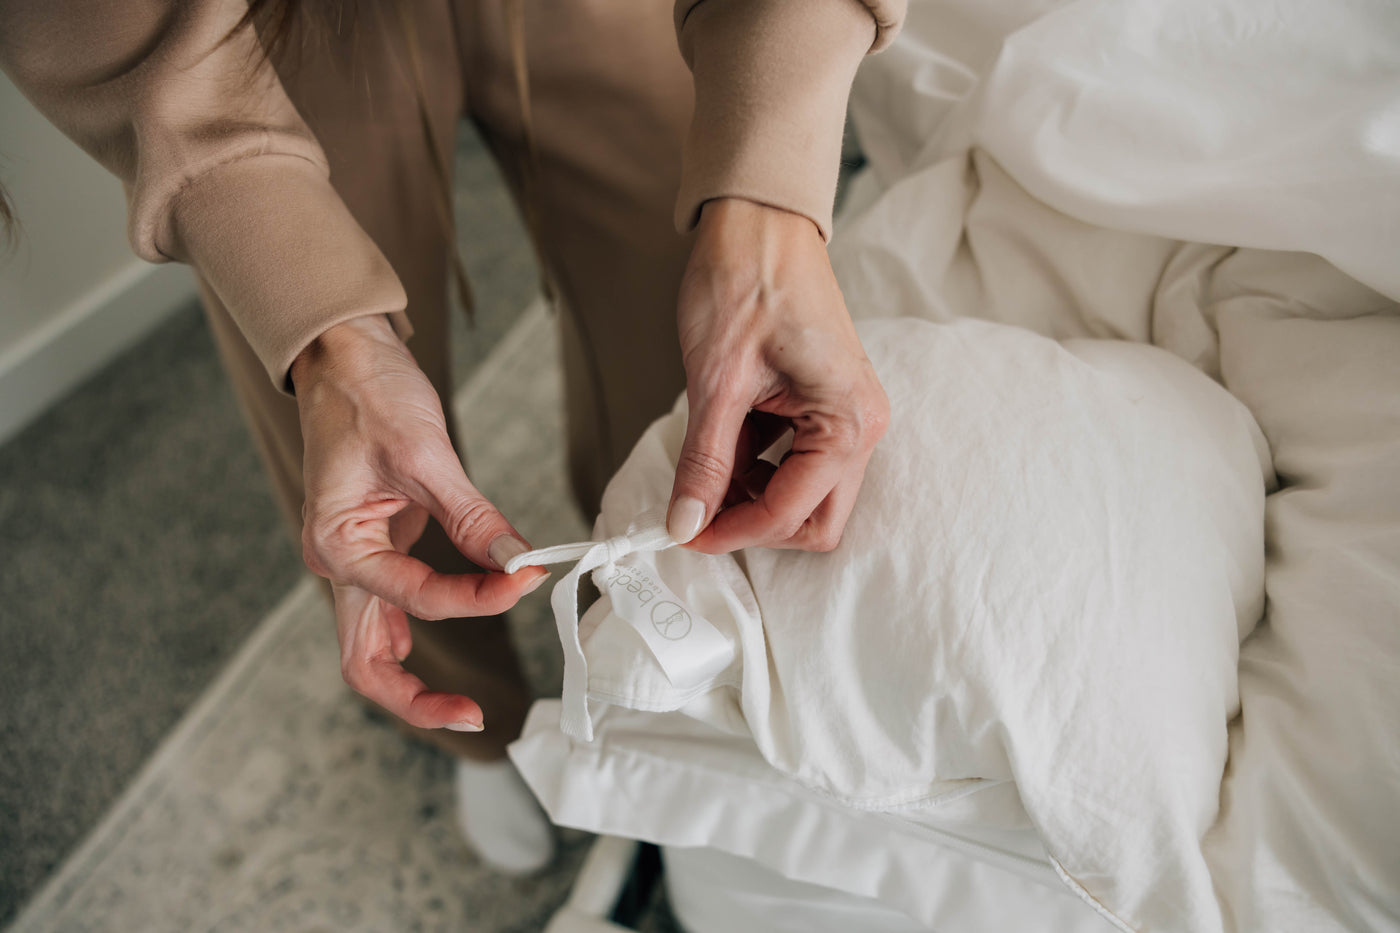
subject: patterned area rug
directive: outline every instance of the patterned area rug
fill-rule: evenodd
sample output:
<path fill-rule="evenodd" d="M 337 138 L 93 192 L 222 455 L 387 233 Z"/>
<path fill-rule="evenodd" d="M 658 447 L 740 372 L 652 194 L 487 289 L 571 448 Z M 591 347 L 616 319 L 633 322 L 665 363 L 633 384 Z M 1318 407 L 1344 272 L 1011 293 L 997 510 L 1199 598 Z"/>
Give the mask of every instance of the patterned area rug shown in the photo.
<path fill-rule="evenodd" d="M 481 866 L 462 843 L 454 823 L 448 758 L 409 741 L 351 697 L 340 679 L 332 616 L 318 586 L 308 578 L 297 585 L 180 724 L 96 830 L 30 903 L 10 929 L 15 933 L 66 931 L 479 931 L 539 931 L 566 895 L 592 837 L 568 830 L 561 833 L 560 857 L 549 871 L 529 879 L 505 879 Z M 589 532 L 566 490 L 556 331 L 544 307 L 536 304 L 524 316 L 456 398 L 475 482 L 533 543 L 577 540 Z M 512 615 L 526 670 L 537 695 L 558 695 L 561 667 L 545 586 Z M 661 906 L 641 926 L 645 931 L 675 929 Z"/>

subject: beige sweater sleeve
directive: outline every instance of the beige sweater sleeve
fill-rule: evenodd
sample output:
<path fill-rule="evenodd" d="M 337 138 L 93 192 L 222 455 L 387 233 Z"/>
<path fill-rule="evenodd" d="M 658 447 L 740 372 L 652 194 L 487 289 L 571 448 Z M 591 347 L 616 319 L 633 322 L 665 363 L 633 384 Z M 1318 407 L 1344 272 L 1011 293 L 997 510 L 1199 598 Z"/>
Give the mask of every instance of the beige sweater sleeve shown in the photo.
<path fill-rule="evenodd" d="M 705 200 L 738 196 L 810 217 L 829 240 L 846 104 L 856 69 L 864 55 L 891 42 L 905 15 L 906 0 L 678 0 L 674 11 L 682 54 L 693 72 L 696 96 L 695 114 L 684 148 L 682 181 L 676 207 L 676 225 L 682 231 L 694 228 Z"/>
<path fill-rule="evenodd" d="M 284 389 L 291 361 L 311 340 L 337 322 L 373 313 L 393 313 L 399 333 L 406 333 L 405 294 L 388 262 L 355 221 L 330 183 L 327 161 L 246 28 L 222 45 L 221 41 L 247 8 L 237 0 L 0 0 L 0 67 L 52 122 L 123 181 L 129 205 L 129 237 L 137 254 L 152 262 L 179 260 L 195 266 L 226 305 L 275 382 Z"/>

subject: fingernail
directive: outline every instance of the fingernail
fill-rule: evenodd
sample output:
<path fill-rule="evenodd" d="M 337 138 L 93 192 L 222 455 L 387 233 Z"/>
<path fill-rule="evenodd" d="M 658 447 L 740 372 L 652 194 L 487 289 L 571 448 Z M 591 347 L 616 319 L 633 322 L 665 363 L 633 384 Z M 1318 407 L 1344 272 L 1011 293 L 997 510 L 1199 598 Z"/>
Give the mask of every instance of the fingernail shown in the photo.
<path fill-rule="evenodd" d="M 484 725 L 480 722 L 465 721 L 463 722 L 447 724 L 444 728 L 451 731 L 471 733 L 483 731 Z"/>
<path fill-rule="evenodd" d="M 503 534 L 496 537 L 488 546 L 487 557 L 503 570 L 511 559 L 528 551 L 530 547 L 520 539 L 508 534 Z"/>
<path fill-rule="evenodd" d="M 670 510 L 667 523 L 667 531 L 676 542 L 684 544 L 692 540 L 701 530 L 705 517 L 705 505 L 700 501 L 692 497 L 682 497 L 673 504 Z"/>
<path fill-rule="evenodd" d="M 553 575 L 549 572 L 546 572 L 533 583 L 529 585 L 522 595 L 526 595 L 535 591 Z"/>

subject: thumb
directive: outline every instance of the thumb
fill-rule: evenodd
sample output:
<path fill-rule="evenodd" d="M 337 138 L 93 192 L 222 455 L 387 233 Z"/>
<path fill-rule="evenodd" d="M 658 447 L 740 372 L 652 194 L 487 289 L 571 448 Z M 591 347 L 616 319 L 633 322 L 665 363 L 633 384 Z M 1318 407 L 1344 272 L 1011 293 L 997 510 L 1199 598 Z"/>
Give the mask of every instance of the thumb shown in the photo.
<path fill-rule="evenodd" d="M 677 543 L 685 544 L 693 539 L 707 526 L 719 509 L 727 492 L 733 472 L 736 446 L 748 407 L 738 402 L 711 400 L 692 409 L 677 467 L 667 522 L 667 531 Z"/>

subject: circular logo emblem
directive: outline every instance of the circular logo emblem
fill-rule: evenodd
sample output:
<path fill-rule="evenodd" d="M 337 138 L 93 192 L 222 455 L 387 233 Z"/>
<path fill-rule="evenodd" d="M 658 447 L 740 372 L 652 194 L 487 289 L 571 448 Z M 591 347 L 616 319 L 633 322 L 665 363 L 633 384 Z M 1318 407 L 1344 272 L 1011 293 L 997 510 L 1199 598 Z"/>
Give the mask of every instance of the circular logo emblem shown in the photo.
<path fill-rule="evenodd" d="M 690 632 L 692 625 L 690 614 L 683 608 L 673 602 L 663 601 L 653 607 L 651 611 L 651 618 L 653 626 L 661 636 L 669 640 L 681 640 Z"/>

